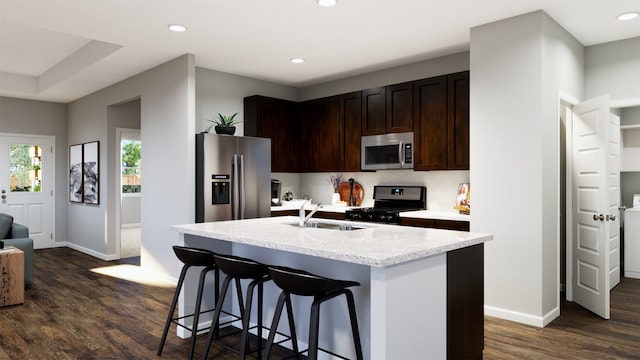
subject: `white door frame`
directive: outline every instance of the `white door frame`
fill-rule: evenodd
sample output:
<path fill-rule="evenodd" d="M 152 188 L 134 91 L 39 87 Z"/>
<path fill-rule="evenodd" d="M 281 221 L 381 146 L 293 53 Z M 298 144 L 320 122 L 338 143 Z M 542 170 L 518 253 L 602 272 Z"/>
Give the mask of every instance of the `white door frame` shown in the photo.
<path fill-rule="evenodd" d="M 573 220 L 573 200 L 572 196 L 573 176 L 572 172 L 573 164 L 573 147 L 572 136 L 570 136 L 570 130 L 573 126 L 573 114 L 572 107 L 580 102 L 577 98 L 565 93 L 559 92 L 559 109 L 562 109 L 562 103 L 567 104 L 567 112 L 565 120 L 566 130 L 565 135 L 566 139 L 565 146 L 565 182 L 565 199 L 558 199 L 566 202 L 565 207 L 566 211 L 565 218 L 566 237 L 565 250 L 566 300 L 573 301 L 573 295 L 571 283 L 573 276 L 572 264 L 573 258 L 572 248 L 573 234 L 572 224 Z M 558 247 L 560 244 L 560 240 L 558 237 Z M 560 209 L 559 203 L 557 208 Z"/>
<path fill-rule="evenodd" d="M 116 181 L 116 190 L 114 192 L 116 208 L 115 215 L 115 232 L 116 236 L 115 259 L 121 259 L 121 217 L 122 195 L 122 178 L 121 174 L 122 162 L 121 146 L 123 134 L 128 133 L 135 133 L 140 134 L 140 129 L 126 128 L 116 128 L 116 144 L 115 148 L 116 154 L 115 159 L 116 163 L 115 167 L 117 172 Z"/>

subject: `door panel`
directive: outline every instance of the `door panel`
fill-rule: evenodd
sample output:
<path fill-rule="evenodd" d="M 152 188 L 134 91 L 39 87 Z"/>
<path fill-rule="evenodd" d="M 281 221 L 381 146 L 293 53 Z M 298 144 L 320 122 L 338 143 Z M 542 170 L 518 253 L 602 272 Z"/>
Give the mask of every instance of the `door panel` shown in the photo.
<path fill-rule="evenodd" d="M 609 182 L 610 168 L 607 164 L 609 160 L 609 134 L 611 130 L 609 122 L 609 96 L 603 96 L 575 106 L 572 134 L 573 150 L 573 242 L 573 271 L 572 288 L 574 301 L 607 320 L 610 315 L 610 265 L 611 261 L 610 246 L 610 227 L 607 215 L 611 204 Z"/>
<path fill-rule="evenodd" d="M 54 247 L 54 168 L 53 137 L 9 134 L 0 134 L 0 190 L 3 196 L 0 200 L 0 212 L 7 213 L 14 217 L 14 222 L 22 224 L 29 228 L 29 235 L 34 241 L 34 249 Z"/>
<path fill-rule="evenodd" d="M 620 191 L 620 118 L 613 114 L 609 114 L 609 125 L 608 160 L 607 159 L 608 172 L 609 204 L 607 215 L 609 216 L 609 220 L 606 224 L 609 228 L 609 240 L 610 262 L 609 274 L 610 280 L 610 290 L 620 282 L 620 234 L 619 209 L 621 196 Z"/>

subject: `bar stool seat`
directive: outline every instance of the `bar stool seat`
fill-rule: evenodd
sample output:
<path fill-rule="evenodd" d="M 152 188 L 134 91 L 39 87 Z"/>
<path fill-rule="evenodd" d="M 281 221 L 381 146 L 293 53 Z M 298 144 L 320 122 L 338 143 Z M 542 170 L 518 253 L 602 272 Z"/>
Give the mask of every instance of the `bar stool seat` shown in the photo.
<path fill-rule="evenodd" d="M 258 350 L 258 359 L 260 359 L 262 351 L 263 284 L 271 280 L 269 276 L 268 266 L 250 259 L 240 257 L 231 255 L 215 254 L 214 257 L 216 265 L 225 275 L 223 282 L 220 296 L 216 305 L 216 309 L 214 313 L 212 323 L 219 326 L 219 319 L 222 309 L 227 291 L 231 281 L 235 280 L 237 294 L 239 302 L 240 312 L 240 317 L 234 316 L 236 319 L 226 323 L 242 320 L 242 333 L 240 345 L 240 359 L 244 359 L 247 354 Z M 253 295 L 255 286 L 258 286 L 257 301 L 257 325 L 253 327 L 249 328 Z M 252 351 L 249 344 L 249 331 L 254 328 L 257 328 L 257 348 Z M 246 296 L 246 303 L 243 307 L 242 293 L 240 279 L 250 279 L 252 280 L 247 287 Z M 210 346 L 214 336 L 214 327 L 212 327 L 209 334 L 203 356 L 203 360 L 207 358 Z"/>
<path fill-rule="evenodd" d="M 276 285 L 282 289 L 277 303 L 265 352 L 267 360 L 269 358 L 278 325 L 284 305 L 286 304 L 293 350 L 297 355 L 308 351 L 308 359 L 316 360 L 319 350 L 343 359 L 347 358 L 318 347 L 318 337 L 320 316 L 320 304 L 326 301 L 341 295 L 345 295 L 347 302 L 357 360 L 363 360 L 362 350 L 357 322 L 353 293 L 347 288 L 361 285 L 356 281 L 338 280 L 315 275 L 305 271 L 286 267 L 270 266 L 269 273 Z M 311 309 L 308 350 L 298 351 L 290 297 L 291 294 L 302 296 L 313 296 L 314 298 Z"/>
<path fill-rule="evenodd" d="M 191 337 L 189 355 L 189 359 L 193 358 L 199 315 L 213 311 L 215 309 L 210 309 L 205 311 L 201 311 L 201 305 L 204 286 L 207 273 L 214 271 L 215 282 L 214 299 L 217 303 L 218 298 L 219 278 L 219 271 L 217 266 L 215 265 L 214 252 L 209 250 L 189 247 L 177 246 L 173 246 L 174 253 L 179 260 L 184 264 L 182 268 L 178 282 L 166 321 L 159 347 L 156 354 L 161 356 L 171 322 L 191 332 Z M 204 267 L 200 273 L 195 308 L 193 313 L 179 317 L 174 317 L 174 313 L 188 269 L 195 266 L 200 267 Z M 191 328 L 180 323 L 183 319 L 193 317 L 192 327 Z M 212 325 L 212 328 L 216 325 Z"/>

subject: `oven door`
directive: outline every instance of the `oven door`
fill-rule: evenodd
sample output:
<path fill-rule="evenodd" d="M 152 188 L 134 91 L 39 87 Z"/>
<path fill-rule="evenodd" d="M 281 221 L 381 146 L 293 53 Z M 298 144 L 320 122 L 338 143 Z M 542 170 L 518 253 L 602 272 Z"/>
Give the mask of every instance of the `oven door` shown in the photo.
<path fill-rule="evenodd" d="M 367 136 L 361 138 L 362 151 L 361 149 L 361 170 L 368 170 L 395 169 L 413 169 L 413 133 L 394 133 L 390 134 Z"/>

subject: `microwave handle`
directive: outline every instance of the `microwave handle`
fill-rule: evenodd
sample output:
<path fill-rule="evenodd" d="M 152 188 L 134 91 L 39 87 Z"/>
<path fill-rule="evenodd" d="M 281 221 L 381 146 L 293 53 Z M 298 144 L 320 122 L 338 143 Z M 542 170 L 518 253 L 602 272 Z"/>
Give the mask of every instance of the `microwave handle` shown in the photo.
<path fill-rule="evenodd" d="M 398 152 L 401 168 L 404 168 L 405 162 L 404 153 L 403 148 L 404 150 L 404 141 L 400 141 L 399 144 Z"/>

